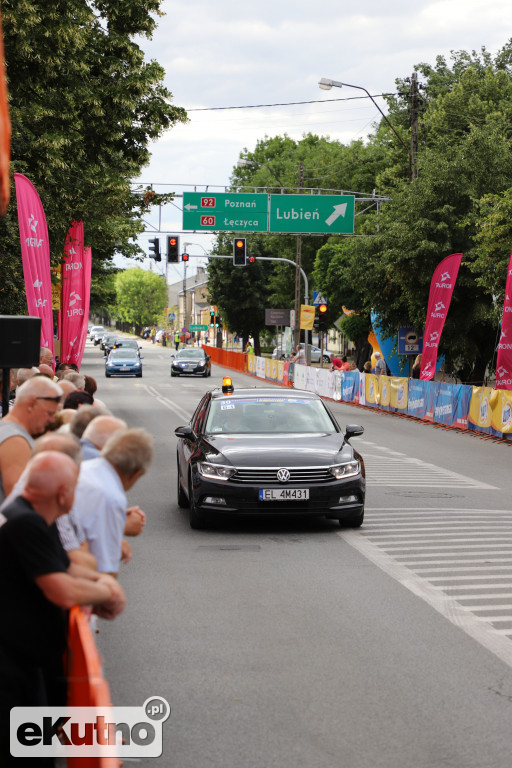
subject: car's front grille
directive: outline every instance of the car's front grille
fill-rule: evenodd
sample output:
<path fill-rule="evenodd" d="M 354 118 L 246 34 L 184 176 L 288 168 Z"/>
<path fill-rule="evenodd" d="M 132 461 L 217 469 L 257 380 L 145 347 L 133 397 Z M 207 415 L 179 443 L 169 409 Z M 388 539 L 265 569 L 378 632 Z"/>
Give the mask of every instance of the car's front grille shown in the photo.
<path fill-rule="evenodd" d="M 230 479 L 231 482 L 255 484 L 260 484 L 279 483 L 277 476 L 278 471 L 283 467 L 267 468 L 251 468 L 237 467 L 235 474 Z M 287 467 L 290 474 L 287 484 L 298 483 L 324 482 L 333 481 L 334 477 L 327 466 L 322 467 Z"/>

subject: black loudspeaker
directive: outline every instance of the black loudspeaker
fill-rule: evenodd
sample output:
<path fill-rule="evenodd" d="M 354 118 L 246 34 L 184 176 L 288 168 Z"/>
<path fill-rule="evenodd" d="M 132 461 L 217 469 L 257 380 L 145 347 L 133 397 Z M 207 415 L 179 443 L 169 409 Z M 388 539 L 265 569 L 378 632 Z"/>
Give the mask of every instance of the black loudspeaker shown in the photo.
<path fill-rule="evenodd" d="M 36 317 L 0 315 L 0 368 L 10 368 L 39 366 L 41 328 L 41 318 Z"/>

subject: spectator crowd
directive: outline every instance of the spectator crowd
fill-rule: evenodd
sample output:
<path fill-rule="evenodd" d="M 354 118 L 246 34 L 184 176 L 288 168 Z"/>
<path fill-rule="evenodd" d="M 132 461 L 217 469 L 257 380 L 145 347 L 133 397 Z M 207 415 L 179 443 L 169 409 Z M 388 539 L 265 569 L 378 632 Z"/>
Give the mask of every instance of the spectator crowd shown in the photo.
<path fill-rule="evenodd" d="M 67 681 L 64 661 L 67 643 L 67 612 L 75 605 L 85 606 L 91 618 L 115 619 L 125 608 L 126 595 L 118 579 L 121 564 L 131 561 L 131 548 L 127 538 L 142 534 L 147 516 L 138 506 L 128 507 L 126 494 L 149 469 L 153 456 L 153 439 L 144 429 L 132 428 L 109 411 L 96 396 L 96 381 L 67 363 L 55 366 L 51 351 L 42 347 L 39 367 L 11 370 L 9 412 L 0 419 L 0 606 L 0 766 L 19 765 L 9 751 L 9 711 L 13 707 L 66 706 Z M 53 762 L 42 757 L 37 764 L 52 766 Z"/>

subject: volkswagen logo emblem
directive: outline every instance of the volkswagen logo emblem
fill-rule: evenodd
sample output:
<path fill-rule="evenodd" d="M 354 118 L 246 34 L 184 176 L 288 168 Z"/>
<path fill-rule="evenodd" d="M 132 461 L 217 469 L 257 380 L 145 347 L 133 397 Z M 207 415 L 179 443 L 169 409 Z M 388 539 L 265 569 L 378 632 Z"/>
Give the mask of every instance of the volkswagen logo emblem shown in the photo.
<path fill-rule="evenodd" d="M 277 477 L 278 481 L 283 483 L 287 482 L 290 478 L 290 474 L 289 470 L 285 468 L 280 468 L 277 473 Z"/>

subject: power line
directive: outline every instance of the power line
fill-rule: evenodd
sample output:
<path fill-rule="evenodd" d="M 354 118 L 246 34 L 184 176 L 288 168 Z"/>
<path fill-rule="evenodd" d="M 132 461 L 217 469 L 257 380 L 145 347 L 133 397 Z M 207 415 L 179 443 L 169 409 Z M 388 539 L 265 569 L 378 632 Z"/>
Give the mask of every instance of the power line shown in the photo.
<path fill-rule="evenodd" d="M 273 107 L 288 106 L 320 103 L 335 102 L 339 102 L 372 98 L 384 97 L 388 96 L 397 95 L 397 93 L 388 93 L 384 94 L 376 94 L 373 96 L 355 96 L 343 98 L 326 99 L 294 102 L 252 105 L 234 106 L 227 106 L 184 109 L 188 112 L 205 111 L 231 110 L 246 109 L 268 108 Z"/>

